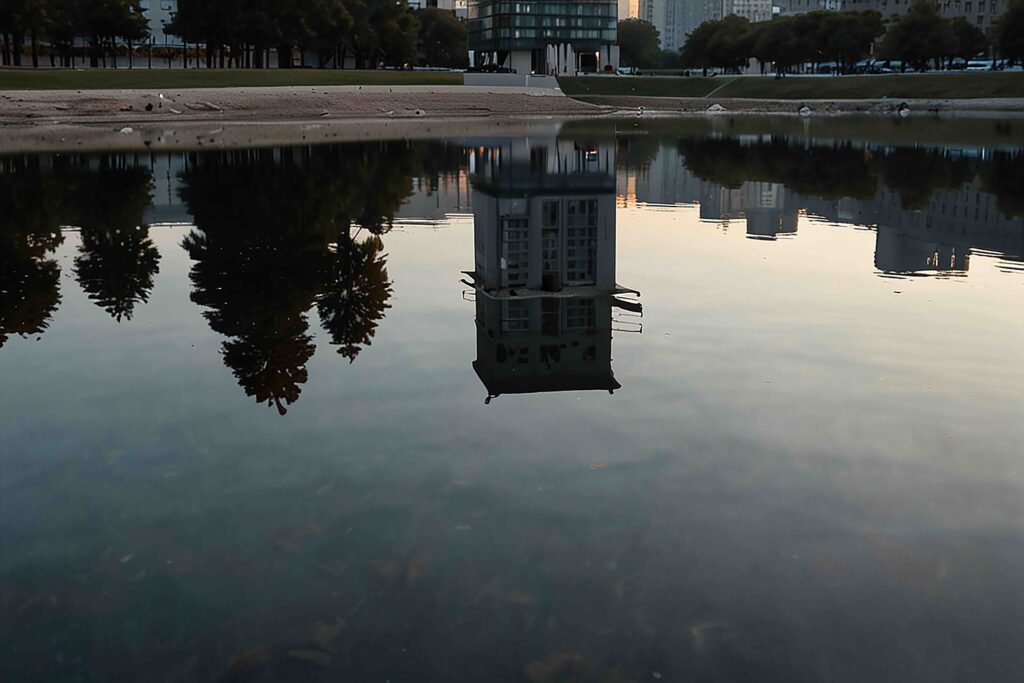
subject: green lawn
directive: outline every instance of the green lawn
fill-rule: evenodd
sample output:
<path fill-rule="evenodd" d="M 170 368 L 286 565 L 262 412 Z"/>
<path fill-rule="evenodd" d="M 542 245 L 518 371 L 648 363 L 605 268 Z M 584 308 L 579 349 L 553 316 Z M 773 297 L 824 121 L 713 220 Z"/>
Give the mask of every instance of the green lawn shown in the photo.
<path fill-rule="evenodd" d="M 126 69 L 22 69 L 0 69 L 0 90 L 52 90 L 194 88 L 280 86 L 377 85 L 462 85 L 462 73 L 373 70 L 369 71 L 301 69 L 189 69 L 144 68 Z"/>
<path fill-rule="evenodd" d="M 772 77 L 737 77 L 723 76 L 712 78 L 598 76 L 586 77 L 558 78 L 562 91 L 571 96 L 644 96 L 667 97 L 704 97 L 711 93 L 720 98 L 787 99 L 866 99 L 886 97 L 908 99 L 939 98 L 1024 97 L 1024 73 L 954 73 L 950 74 L 902 74 L 863 76 L 811 77 L 791 76 L 777 80 Z"/>

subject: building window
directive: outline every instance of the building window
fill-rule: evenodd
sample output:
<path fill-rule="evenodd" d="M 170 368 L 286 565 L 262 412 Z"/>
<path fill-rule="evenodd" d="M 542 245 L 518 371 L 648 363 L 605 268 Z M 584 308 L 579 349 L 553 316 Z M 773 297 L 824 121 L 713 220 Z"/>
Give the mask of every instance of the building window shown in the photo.
<path fill-rule="evenodd" d="M 501 221 L 502 233 L 502 255 L 505 261 L 506 286 L 525 286 L 527 279 L 529 264 L 529 226 L 528 219 L 524 217 L 503 217 Z"/>

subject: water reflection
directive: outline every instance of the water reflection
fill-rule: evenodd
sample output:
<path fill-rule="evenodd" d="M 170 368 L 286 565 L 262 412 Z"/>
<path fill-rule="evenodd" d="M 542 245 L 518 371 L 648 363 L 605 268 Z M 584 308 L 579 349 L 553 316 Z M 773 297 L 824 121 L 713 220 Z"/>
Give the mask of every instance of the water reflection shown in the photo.
<path fill-rule="evenodd" d="M 103 157 L 96 166 L 88 165 L 77 168 L 72 181 L 77 198 L 74 205 L 78 211 L 73 223 L 81 229 L 81 250 L 74 263 L 76 278 L 89 298 L 118 321 L 131 319 L 136 304 L 147 302 L 158 270 L 160 255 L 149 236 L 149 228 L 144 223 L 143 214 L 150 203 L 151 175 L 149 170 L 125 158 Z"/>
<path fill-rule="evenodd" d="M 476 295 L 477 360 L 472 365 L 488 391 L 486 403 L 503 394 L 561 391 L 604 390 L 611 393 L 620 387 L 611 369 L 613 309 L 624 308 L 638 316 L 640 304 L 623 300 L 616 295 L 639 293 L 618 286 L 615 276 L 615 145 L 578 138 L 551 138 L 508 139 L 475 146 L 473 158 L 473 186 L 475 269 L 467 273 Z"/>
<path fill-rule="evenodd" d="M 306 365 L 315 351 L 307 317 L 314 305 L 333 345 L 351 362 L 369 344 L 388 306 L 391 289 L 381 235 L 391 227 L 395 212 L 411 190 L 412 177 L 421 171 L 419 150 L 403 143 L 377 143 L 348 148 L 330 147 L 193 155 L 181 177 L 180 195 L 196 227 L 183 242 L 192 260 L 193 301 L 207 309 L 204 314 L 212 329 L 229 338 L 223 345 L 224 360 L 247 395 L 284 413 L 298 398 L 308 377 Z"/>
<path fill-rule="evenodd" d="M 0 161 L 0 613 L 0 679 L 7 681 L 567 681 L 1006 681 L 1021 679 L 1024 607 L 1019 404 L 1019 285 L 1021 252 L 1020 153 L 1004 149 L 825 142 L 814 137 L 676 135 L 603 122 L 539 127 L 528 138 L 395 142 L 160 156 L 20 157 Z M 898 298 L 876 274 L 954 272 L 970 279 L 918 278 Z M 936 165 L 917 180 L 900 177 L 916 163 Z M 267 420 L 265 404 L 288 416 Z"/>
<path fill-rule="evenodd" d="M 718 222 L 744 219 L 747 238 L 771 240 L 795 236 L 802 217 L 816 217 L 840 224 L 869 227 L 876 231 L 875 268 L 882 274 L 966 274 L 972 250 L 993 253 L 1015 261 L 1024 256 L 1024 211 L 1020 204 L 1020 183 L 1024 173 L 1024 154 L 1020 151 L 898 147 L 846 142 L 826 144 L 769 136 L 749 136 L 742 138 L 716 137 L 682 139 L 674 149 L 664 145 L 650 151 L 642 167 L 620 170 L 618 184 L 627 201 L 665 205 L 698 203 L 701 219 Z"/>
<path fill-rule="evenodd" d="M 6 343 L 10 335 L 29 335 L 42 333 L 47 327 L 60 301 L 60 266 L 50 255 L 63 241 L 58 218 L 63 212 L 59 181 L 42 175 L 39 168 L 40 158 L 4 160 L 0 181 L 0 348 Z"/>

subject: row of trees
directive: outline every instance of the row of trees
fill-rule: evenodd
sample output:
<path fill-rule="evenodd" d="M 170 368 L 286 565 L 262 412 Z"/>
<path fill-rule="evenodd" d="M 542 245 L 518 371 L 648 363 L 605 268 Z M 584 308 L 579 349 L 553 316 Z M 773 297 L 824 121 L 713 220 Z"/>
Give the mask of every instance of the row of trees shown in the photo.
<path fill-rule="evenodd" d="M 389 230 L 394 215 L 413 188 L 413 178 L 435 178 L 465 167 L 464 148 L 443 143 L 394 141 L 296 149 L 231 151 L 191 155 L 181 179 L 180 195 L 196 225 L 182 243 L 193 262 L 191 299 L 202 308 L 211 328 L 225 337 L 222 357 L 246 394 L 283 412 L 299 397 L 314 350 L 309 318 L 314 313 L 338 353 L 351 362 L 371 341 L 389 305 L 391 288 L 381 236 Z M 75 278 L 89 298 L 118 321 L 131 319 L 137 306 L 149 300 L 160 257 L 142 220 L 150 199 L 152 172 L 131 157 L 109 155 L 93 166 L 80 157 L 64 157 L 48 168 L 36 157 L 4 159 L 0 170 L 0 348 L 10 335 L 42 334 L 60 303 L 61 266 L 53 253 L 64 240 L 59 225 L 79 226 L 82 244 L 73 262 Z"/>
<path fill-rule="evenodd" d="M 300 65 L 306 66 L 306 56 L 310 54 L 313 67 L 343 66 L 351 55 L 356 68 L 374 68 L 379 65 L 400 66 L 417 61 L 436 66 L 458 67 L 467 65 L 466 27 L 450 13 L 433 8 L 411 11 L 406 3 L 393 0 L 292 0 L 285 2 L 266 0 L 179 0 L 178 11 L 166 31 L 183 39 L 187 55 L 192 48 L 198 59 L 201 54 L 207 67 L 270 67 L 272 49 L 276 49 L 278 67 L 292 67 L 294 51 L 298 48 Z M 137 0 L 0 0 L 0 31 L 3 37 L 3 65 L 21 66 L 28 45 L 32 66 L 38 66 L 41 55 L 50 55 L 51 65 L 73 66 L 75 39 L 86 39 L 91 66 L 106 65 L 108 56 L 115 66 L 119 50 L 126 53 L 131 64 L 135 46 L 149 36 L 148 21 Z"/>
<path fill-rule="evenodd" d="M 884 58 L 900 60 L 904 64 L 923 71 L 931 62 L 938 69 L 943 61 L 955 58 L 968 59 L 988 51 L 993 46 L 996 52 L 1009 59 L 1019 59 L 1024 56 L 1019 47 L 1012 46 L 1015 40 L 1019 43 L 1019 36 L 1011 35 L 1024 29 L 1024 0 L 1017 0 L 997 23 L 992 44 L 980 29 L 964 17 L 956 17 L 951 20 L 941 17 L 933 3 L 926 0 L 916 0 L 906 14 L 891 26 L 880 46 L 879 52 Z"/>
<path fill-rule="evenodd" d="M 1 0 L 0 5 L 0 33 L 2 37 L 2 65 L 22 65 L 26 42 L 29 46 L 32 66 L 38 67 L 42 41 L 47 43 L 51 63 L 72 66 L 72 51 L 74 40 L 80 37 L 88 40 L 90 64 L 95 67 L 109 55 L 115 55 L 119 39 L 129 47 L 128 54 L 132 54 L 131 45 L 145 39 L 149 32 L 146 18 L 142 11 L 138 0 Z"/>
<path fill-rule="evenodd" d="M 662 49 L 660 45 L 660 35 L 652 23 L 636 18 L 630 18 L 618 22 L 617 28 L 618 42 L 620 49 L 620 61 L 623 66 L 632 67 L 639 69 L 666 69 L 681 66 L 681 58 L 678 52 Z"/>
<path fill-rule="evenodd" d="M 817 11 L 755 23 L 735 15 L 703 23 L 690 33 L 679 55 L 660 49 L 658 32 L 653 25 L 638 19 L 619 21 L 619 40 L 622 64 L 643 69 L 676 67 L 678 61 L 687 68 L 738 70 L 746 66 L 753 57 L 763 65 L 773 64 L 778 71 L 785 72 L 801 64 L 835 62 L 839 71 L 852 71 L 857 62 L 873 54 L 876 58 L 901 61 L 905 66 L 923 70 L 933 63 L 937 68 L 957 57 L 966 60 L 991 49 L 1010 61 L 1024 60 L 1024 0 L 1012 0 L 997 24 L 990 40 L 981 30 L 963 16 L 949 20 L 940 16 L 932 0 L 916 0 L 907 13 L 888 27 L 877 11 L 841 12 Z"/>
<path fill-rule="evenodd" d="M 269 49 L 276 46 L 279 67 L 291 67 L 293 49 L 298 48 L 303 58 L 307 52 L 316 53 L 318 62 L 312 66 L 344 65 L 347 55 L 354 55 L 356 68 L 375 67 L 380 64 L 399 66 L 415 60 L 418 50 L 419 21 L 406 3 L 393 0 L 292 0 L 286 3 L 275 0 L 219 0 L 215 2 L 200 0 L 179 0 L 179 9 L 168 31 L 187 42 L 204 45 L 207 66 L 224 66 L 260 67 L 269 65 Z"/>

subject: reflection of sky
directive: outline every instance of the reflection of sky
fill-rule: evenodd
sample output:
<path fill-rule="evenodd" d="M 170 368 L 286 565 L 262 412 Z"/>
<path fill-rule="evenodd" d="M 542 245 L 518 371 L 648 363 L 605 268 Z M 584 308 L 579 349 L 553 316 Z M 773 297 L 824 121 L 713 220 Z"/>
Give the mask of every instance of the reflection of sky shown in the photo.
<path fill-rule="evenodd" d="M 492 593 L 526 605 L 522 590 L 551 605 L 548 632 L 535 628 L 528 642 L 569 641 L 574 611 L 615 630 L 623 660 L 700 667 L 675 658 L 712 642 L 784 672 L 764 637 L 774 633 L 787 664 L 821 658 L 814 670 L 826 680 L 883 680 L 901 658 L 917 658 L 917 680 L 933 680 L 974 655 L 1002 674 L 1022 671 L 1020 636 L 1006 631 L 1024 618 L 1024 593 L 1013 576 L 1024 569 L 1022 492 L 1024 300 L 1019 276 L 999 271 L 993 259 L 973 258 L 969 278 L 888 280 L 873 272 L 874 233 L 803 220 L 798 239 L 766 243 L 698 221 L 696 209 L 618 211 L 617 280 L 643 293 L 644 334 L 615 334 L 613 368 L 623 388 L 613 396 L 602 393 L 503 396 L 484 406 L 485 391 L 470 366 L 476 353 L 473 304 L 463 301 L 460 271 L 473 267 L 472 219 L 461 217 L 441 231 L 401 227 L 383 237 L 395 295 L 371 345 L 350 365 L 320 334 L 301 396 L 284 417 L 246 397 L 220 358 L 221 341 L 191 302 L 183 227 L 151 230 L 162 257 L 151 300 L 121 325 L 83 296 L 70 272 L 79 239 L 72 233 L 59 251 L 63 302 L 40 341 L 14 338 L 0 351 L 3 572 L 43 562 L 93 564 L 104 546 L 229 612 L 255 600 L 271 605 L 330 594 L 306 573 L 310 557 L 267 549 L 280 527 L 316 524 L 319 545 L 317 558 L 344 546 L 344 530 L 332 537 L 331 522 L 409 512 L 409 525 L 350 552 L 385 558 L 426 546 L 434 559 L 428 587 L 461 607 Z M 467 536 L 505 563 L 496 568 L 461 540 Z M 473 503 L 452 503 L 450 487 L 469 487 Z M 577 648 L 598 656 L 600 643 L 580 637 Z"/>

